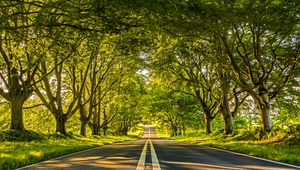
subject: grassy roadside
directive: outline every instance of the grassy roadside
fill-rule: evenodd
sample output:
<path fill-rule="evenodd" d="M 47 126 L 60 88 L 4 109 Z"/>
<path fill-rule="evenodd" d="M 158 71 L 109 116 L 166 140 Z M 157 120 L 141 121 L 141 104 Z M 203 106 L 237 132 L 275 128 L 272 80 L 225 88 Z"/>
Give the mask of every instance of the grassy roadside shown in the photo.
<path fill-rule="evenodd" d="M 91 148 L 105 145 L 125 141 L 131 140 L 135 140 L 139 137 L 133 136 L 105 136 L 83 137 L 77 136 L 67 137 L 56 135 L 43 135 L 40 139 L 36 139 L 29 141 L 0 141 L 0 169 L 13 169 L 45 160 L 72 153 L 75 152 Z"/>
<path fill-rule="evenodd" d="M 251 135 L 242 136 L 241 134 L 230 135 L 228 136 L 221 134 L 203 135 L 197 135 L 191 136 L 185 136 L 169 137 L 164 139 L 168 139 L 195 144 L 198 144 L 232 151 L 242 153 L 249 155 L 256 156 L 272 160 L 283 162 L 300 166 L 300 140 L 291 138 L 284 136 L 279 137 L 278 135 L 267 138 L 267 139 L 259 140 L 252 138 Z"/>

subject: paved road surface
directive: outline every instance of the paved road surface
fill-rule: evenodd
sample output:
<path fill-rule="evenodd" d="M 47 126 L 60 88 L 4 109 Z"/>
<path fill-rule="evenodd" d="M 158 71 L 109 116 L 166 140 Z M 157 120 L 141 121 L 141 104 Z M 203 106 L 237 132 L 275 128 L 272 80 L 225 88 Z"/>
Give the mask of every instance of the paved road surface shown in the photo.
<path fill-rule="evenodd" d="M 240 155 L 220 150 L 211 149 L 205 147 L 172 141 L 156 139 L 156 135 L 153 126 L 146 126 L 144 135 L 142 139 L 135 141 L 121 143 L 102 147 L 82 152 L 72 155 L 47 161 L 24 168 L 22 169 L 66 169 L 83 170 L 104 169 L 102 170 L 111 169 L 150 170 L 150 169 L 157 170 L 163 169 L 170 170 L 222 169 L 231 170 L 252 169 L 274 170 L 299 169 L 299 168 L 262 160 Z"/>

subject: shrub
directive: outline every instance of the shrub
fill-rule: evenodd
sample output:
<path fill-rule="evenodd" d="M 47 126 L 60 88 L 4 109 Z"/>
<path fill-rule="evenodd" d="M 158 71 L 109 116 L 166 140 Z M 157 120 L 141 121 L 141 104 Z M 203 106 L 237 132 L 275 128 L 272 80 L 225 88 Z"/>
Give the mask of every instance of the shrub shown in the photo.
<path fill-rule="evenodd" d="M 32 131 L 26 131 L 10 130 L 6 130 L 8 131 L 4 131 L 0 132 L 0 142 L 7 141 L 29 141 L 40 140 L 44 139 L 44 136 L 42 134 Z"/>

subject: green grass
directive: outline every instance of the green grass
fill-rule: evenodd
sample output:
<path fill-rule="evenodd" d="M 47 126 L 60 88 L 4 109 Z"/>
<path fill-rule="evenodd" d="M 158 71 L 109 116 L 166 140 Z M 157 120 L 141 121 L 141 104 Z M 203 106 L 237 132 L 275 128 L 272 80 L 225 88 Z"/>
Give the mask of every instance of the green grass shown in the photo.
<path fill-rule="evenodd" d="M 257 135 L 252 132 L 245 133 L 245 132 L 227 136 L 216 132 L 217 133 L 206 136 L 205 134 L 194 136 L 183 136 L 171 137 L 167 138 L 179 141 L 184 142 L 203 145 L 237 152 L 260 157 L 273 160 L 292 164 L 300 166 L 300 142 L 299 138 L 294 138 L 290 136 L 283 135 L 279 133 L 277 135 L 271 136 L 265 139 L 261 140 L 257 140 Z"/>
<path fill-rule="evenodd" d="M 138 138 L 134 136 L 105 136 L 83 137 L 77 136 L 67 137 L 56 135 L 39 135 L 43 137 L 36 139 L 24 141 L 17 141 L 13 140 L 9 141 L 0 141 L 0 169 L 12 169 L 31 164 L 44 160 L 83 150 L 104 145 L 110 144 L 123 141 L 131 140 L 135 140 Z"/>

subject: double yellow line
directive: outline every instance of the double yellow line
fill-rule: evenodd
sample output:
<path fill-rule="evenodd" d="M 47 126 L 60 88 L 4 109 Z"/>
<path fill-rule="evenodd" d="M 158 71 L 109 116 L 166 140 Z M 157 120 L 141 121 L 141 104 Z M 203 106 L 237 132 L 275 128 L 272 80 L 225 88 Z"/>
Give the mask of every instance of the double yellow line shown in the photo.
<path fill-rule="evenodd" d="M 151 141 L 151 139 L 147 139 L 147 140 L 143 148 L 136 170 L 144 170 L 145 168 L 145 162 L 147 149 L 148 143 L 150 144 L 150 148 L 152 163 L 152 169 L 155 170 L 161 170 L 159 162 L 153 145 Z"/>

